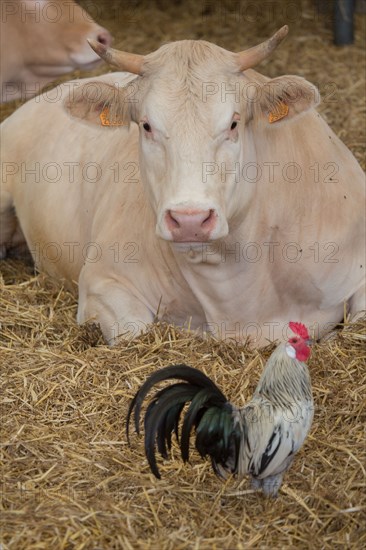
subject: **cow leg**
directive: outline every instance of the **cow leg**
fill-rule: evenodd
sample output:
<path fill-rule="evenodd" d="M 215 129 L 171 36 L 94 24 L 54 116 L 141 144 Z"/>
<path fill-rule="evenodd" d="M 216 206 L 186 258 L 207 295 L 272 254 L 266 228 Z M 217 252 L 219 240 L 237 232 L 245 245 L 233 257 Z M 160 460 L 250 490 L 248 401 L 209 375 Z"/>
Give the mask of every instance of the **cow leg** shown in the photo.
<path fill-rule="evenodd" d="M 129 339 L 136 337 L 142 332 L 146 330 L 147 326 L 153 322 L 154 316 L 150 309 L 129 290 L 123 287 L 123 283 L 109 278 L 101 278 L 92 280 L 91 273 L 87 273 L 87 269 L 83 268 L 79 281 L 79 301 L 77 319 L 79 324 L 89 321 L 99 323 L 104 337 L 110 345 L 114 345 L 119 337 Z"/>
<path fill-rule="evenodd" d="M 7 250 L 11 242 L 16 226 L 16 219 L 11 197 L 9 193 L 5 191 L 1 191 L 0 198 L 0 259 L 4 259 L 7 254 Z"/>
<path fill-rule="evenodd" d="M 365 315 L 366 309 L 366 283 L 349 299 L 349 306 L 350 320 L 354 322 L 361 318 Z"/>
<path fill-rule="evenodd" d="M 17 257 L 32 261 L 26 243 L 25 238 L 20 227 L 13 205 L 12 197 L 8 191 L 2 190 L 0 194 L 0 259 L 4 259 L 9 256 L 12 257 Z"/>
<path fill-rule="evenodd" d="M 348 303 L 347 316 L 349 315 L 349 322 L 356 322 L 360 319 L 364 317 L 366 313 L 366 282 L 361 288 L 356 291 L 354 295 L 349 299 Z M 334 330 L 321 338 L 319 342 L 324 342 L 334 340 L 338 334 L 338 330 Z"/>

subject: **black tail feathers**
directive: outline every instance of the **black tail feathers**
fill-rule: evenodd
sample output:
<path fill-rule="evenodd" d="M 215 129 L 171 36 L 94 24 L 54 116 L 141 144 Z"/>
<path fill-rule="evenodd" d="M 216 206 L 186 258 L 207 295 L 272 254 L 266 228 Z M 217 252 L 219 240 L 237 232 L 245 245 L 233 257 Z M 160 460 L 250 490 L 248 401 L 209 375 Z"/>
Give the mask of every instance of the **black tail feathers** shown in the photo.
<path fill-rule="evenodd" d="M 233 407 L 219 389 L 208 377 L 198 370 L 185 365 L 175 365 L 161 369 L 148 378 L 135 395 L 129 407 L 126 424 L 127 437 L 129 441 L 129 427 L 131 416 L 134 410 L 134 420 L 135 428 L 138 434 L 142 403 L 150 389 L 159 382 L 174 378 L 183 381 L 166 387 L 155 394 L 148 406 L 144 417 L 145 439 L 145 452 L 151 469 L 156 477 L 160 479 L 160 473 L 157 466 L 155 454 L 155 443 L 160 454 L 166 459 L 171 446 L 171 437 L 174 430 L 179 443 L 182 457 L 184 461 L 189 461 L 189 444 L 192 427 L 196 427 L 196 448 L 202 457 L 210 456 L 216 473 L 220 473 L 216 465 L 221 465 L 235 472 L 241 437 L 240 427 L 235 424 L 233 416 Z M 186 403 L 190 404 L 184 416 L 179 440 L 179 422 L 182 411 Z"/>

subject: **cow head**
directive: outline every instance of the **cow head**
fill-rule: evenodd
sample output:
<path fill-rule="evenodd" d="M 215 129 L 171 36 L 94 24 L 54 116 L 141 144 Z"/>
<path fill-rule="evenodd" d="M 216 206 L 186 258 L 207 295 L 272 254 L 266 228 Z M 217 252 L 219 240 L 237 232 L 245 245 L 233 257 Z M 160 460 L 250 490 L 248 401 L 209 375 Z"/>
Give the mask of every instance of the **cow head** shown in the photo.
<path fill-rule="evenodd" d="M 90 70 L 100 61 L 100 57 L 89 48 L 86 38 L 92 38 L 98 43 L 107 47 L 112 44 L 112 37 L 108 31 L 96 23 L 86 11 L 72 0 L 67 1 L 61 0 L 13 0 L 8 3 L 5 14 L 7 24 L 17 31 L 17 36 L 9 36 L 15 42 L 20 41 L 24 46 L 22 54 L 27 68 L 40 77 L 47 76 L 55 77 L 76 69 Z"/>
<path fill-rule="evenodd" d="M 73 115 L 100 124 L 100 114 L 107 108 L 111 121 L 128 124 L 132 121 L 140 126 L 140 170 L 143 182 L 157 217 L 156 232 L 163 239 L 176 242 L 202 242 L 220 239 L 228 235 L 230 224 L 249 206 L 252 190 L 243 182 L 240 167 L 244 162 L 255 161 L 255 149 L 251 133 L 256 123 L 268 124 L 269 115 L 280 125 L 283 111 L 287 121 L 312 107 L 317 102 L 318 94 L 313 85 L 298 77 L 283 77 L 268 81 L 263 77 L 259 83 L 260 89 L 251 87 L 254 71 L 246 71 L 267 56 L 287 34 L 287 27 L 283 27 L 271 39 L 260 45 L 239 53 L 232 53 L 207 42 L 186 40 L 165 45 L 149 55 L 143 56 L 121 52 L 91 42 L 92 46 L 109 64 L 139 75 L 127 88 L 118 89 L 105 83 L 94 83 L 98 91 L 97 96 L 88 100 L 81 87 L 68 102 L 68 108 Z"/>

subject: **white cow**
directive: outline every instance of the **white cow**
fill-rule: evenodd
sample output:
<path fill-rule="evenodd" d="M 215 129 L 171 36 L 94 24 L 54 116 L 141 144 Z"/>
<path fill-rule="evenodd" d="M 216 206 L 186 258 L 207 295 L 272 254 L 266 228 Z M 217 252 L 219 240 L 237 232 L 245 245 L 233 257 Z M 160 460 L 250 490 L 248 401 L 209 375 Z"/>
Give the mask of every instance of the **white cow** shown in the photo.
<path fill-rule="evenodd" d="M 108 31 L 93 21 L 90 15 L 72 0 L 2 0 L 1 5 L 0 35 L 1 77 L 0 101 L 5 102 L 20 98 L 27 99 L 35 95 L 49 82 L 75 69 L 90 70 L 100 61 L 100 57 L 91 50 L 87 42 L 87 38 L 92 38 L 107 46 L 111 44 L 112 38 Z"/>
<path fill-rule="evenodd" d="M 281 338 L 290 319 L 313 326 L 315 338 L 323 335 L 343 318 L 345 302 L 352 315 L 365 308 L 365 273 L 364 176 L 354 157 L 314 109 L 320 99 L 316 88 L 301 77 L 283 76 L 271 80 L 250 69 L 275 47 L 287 32 L 285 27 L 263 45 L 235 54 L 203 41 L 182 41 L 169 44 L 144 57 L 92 45 L 109 63 L 136 74 L 113 73 L 95 79 L 71 82 L 54 90 L 60 101 L 30 101 L 3 123 L 3 250 L 11 248 L 16 230 L 15 211 L 37 266 L 53 276 L 79 282 L 78 322 L 97 320 L 110 343 L 119 335 L 133 336 L 156 318 L 214 333 L 219 338 L 251 339 L 255 345 L 264 345 L 268 339 Z"/>

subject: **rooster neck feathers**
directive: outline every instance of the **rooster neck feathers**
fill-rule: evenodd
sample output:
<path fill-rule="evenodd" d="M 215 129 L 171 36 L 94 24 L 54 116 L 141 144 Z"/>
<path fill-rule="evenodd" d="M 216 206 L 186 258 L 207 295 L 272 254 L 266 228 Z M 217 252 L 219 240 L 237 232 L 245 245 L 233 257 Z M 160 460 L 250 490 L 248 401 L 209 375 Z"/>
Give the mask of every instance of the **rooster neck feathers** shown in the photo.
<path fill-rule="evenodd" d="M 280 344 L 272 354 L 269 359 L 262 374 L 255 392 L 254 397 L 262 396 L 271 401 L 274 406 L 285 407 L 295 403 L 293 401 L 312 400 L 311 392 L 310 377 L 306 364 L 288 356 L 285 344 Z"/>

